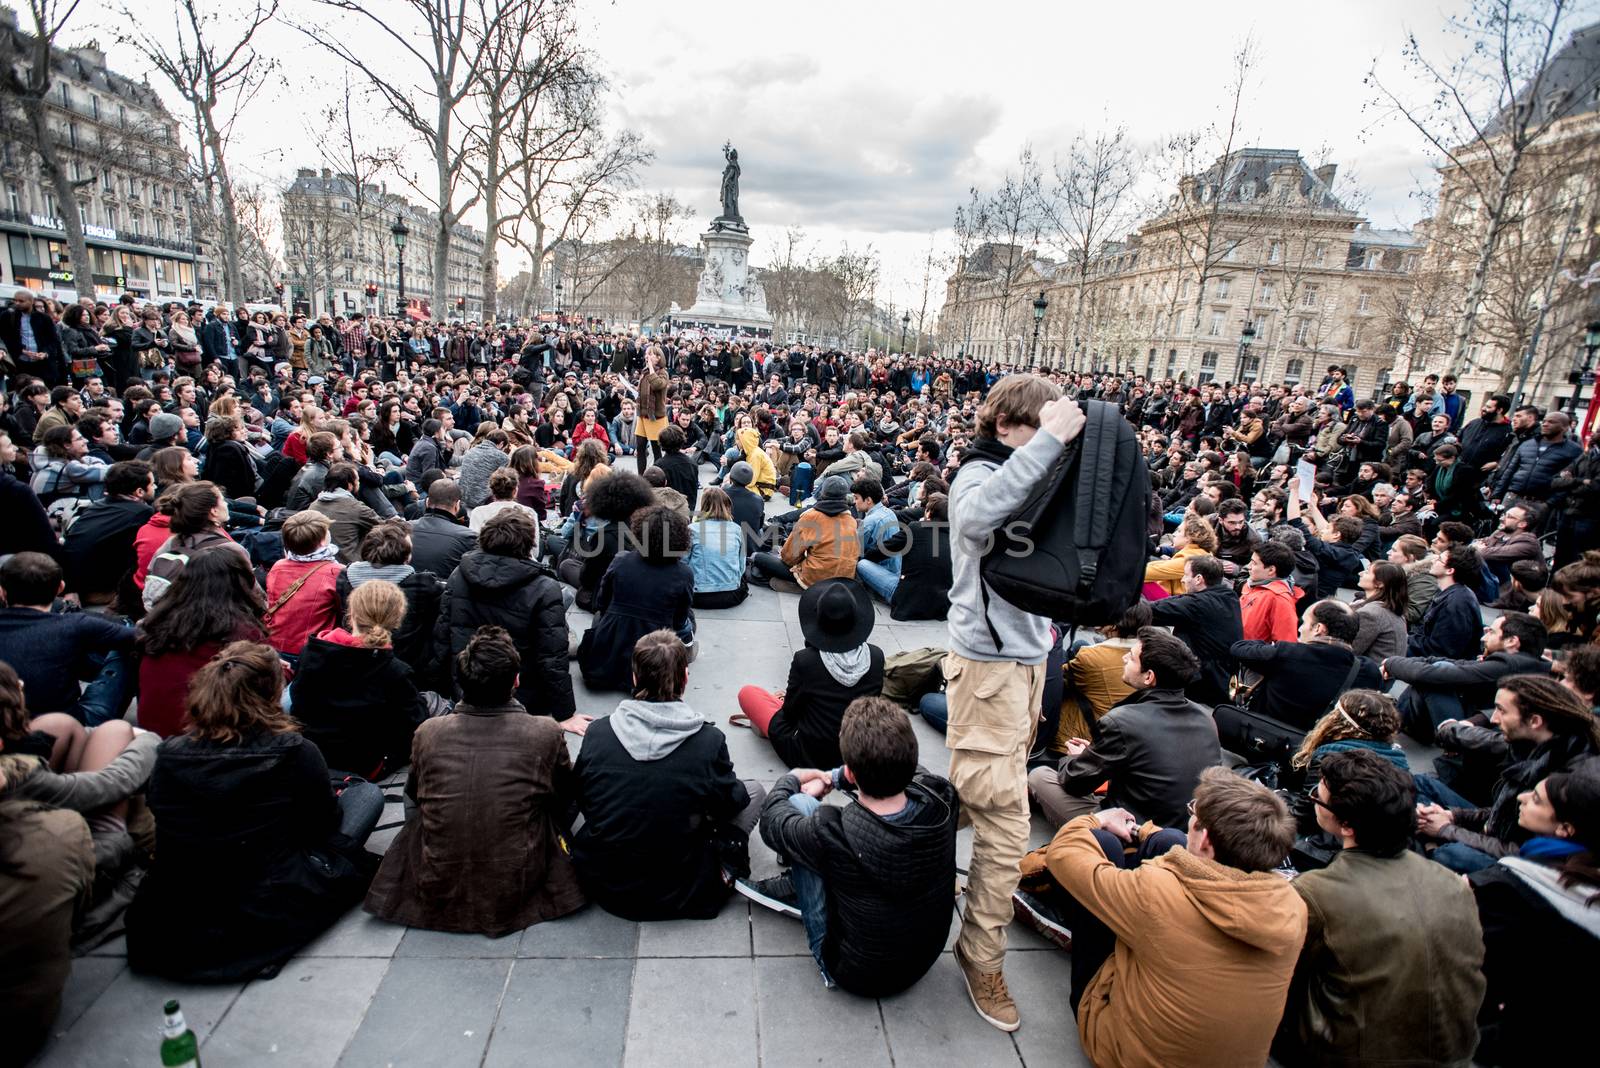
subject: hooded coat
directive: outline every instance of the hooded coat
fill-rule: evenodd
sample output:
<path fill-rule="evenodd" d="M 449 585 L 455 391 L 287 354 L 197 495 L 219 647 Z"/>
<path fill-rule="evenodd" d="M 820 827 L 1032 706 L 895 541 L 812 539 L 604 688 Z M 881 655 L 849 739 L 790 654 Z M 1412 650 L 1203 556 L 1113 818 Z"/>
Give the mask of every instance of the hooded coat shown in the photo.
<path fill-rule="evenodd" d="M 401 767 L 409 760 L 413 732 L 427 711 L 408 666 L 397 658 L 392 647 L 369 648 L 343 628 L 331 628 L 313 637 L 306 643 L 291 687 L 294 717 L 303 725 L 303 733 L 319 747 L 331 768 L 377 780 L 383 770 Z"/>
<path fill-rule="evenodd" d="M 440 603 L 433 644 L 436 660 L 432 673 L 438 680 L 450 679 L 455 656 L 463 650 L 481 625 L 497 625 L 509 632 L 523 663 L 516 698 L 530 713 L 566 720 L 576 711 L 572 682 L 568 666 L 566 616 L 559 586 L 546 567 L 530 560 L 521 560 L 475 550 L 466 554 L 447 582 Z"/>
<path fill-rule="evenodd" d="M 590 723 L 574 767 L 579 809 L 585 821 L 572 839 L 572 855 L 586 894 L 609 912 L 634 921 L 680 918 L 710 918 L 718 912 L 730 893 L 721 872 L 729 821 L 750 803 L 749 793 L 735 774 L 724 735 L 684 703 L 624 700 L 612 714 Z"/>
<path fill-rule="evenodd" d="M 458 704 L 452 714 L 431 719 L 418 727 L 412 745 L 412 770 L 405 790 L 418 806 L 387 852 L 365 901 L 366 910 L 386 921 L 434 930 L 477 933 L 497 937 L 574 911 L 585 904 L 574 866 L 562 844 L 573 790 L 572 767 L 561 729 L 547 717 L 531 716 L 514 701 L 498 708 Z"/>
<path fill-rule="evenodd" d="M 1109 860 L 1092 832 L 1099 826 L 1092 813 L 1067 823 L 1046 849 L 1046 865 L 1056 881 L 1116 934 L 1116 947 L 1082 995 L 1077 1023 L 1083 1049 L 1093 1063 L 1121 1068 L 1230 1068 L 1265 1064 L 1307 928 L 1307 907 L 1288 882 L 1270 872 L 1247 873 L 1178 849 L 1131 869 L 1120 869 Z M 1225 1026 L 1218 1006 L 1227 1006 Z"/>
<path fill-rule="evenodd" d="M 754 474 L 750 487 L 764 499 L 770 498 L 777 486 L 777 475 L 773 463 L 761 446 L 759 431 L 750 426 L 737 431 L 735 437 L 744 459 L 751 464 Z"/>
<path fill-rule="evenodd" d="M 1261 584 L 1247 583 L 1239 597 L 1243 635 L 1245 639 L 1264 641 L 1295 641 L 1299 631 L 1295 592 L 1285 579 L 1275 579 L 1270 582 Z"/>

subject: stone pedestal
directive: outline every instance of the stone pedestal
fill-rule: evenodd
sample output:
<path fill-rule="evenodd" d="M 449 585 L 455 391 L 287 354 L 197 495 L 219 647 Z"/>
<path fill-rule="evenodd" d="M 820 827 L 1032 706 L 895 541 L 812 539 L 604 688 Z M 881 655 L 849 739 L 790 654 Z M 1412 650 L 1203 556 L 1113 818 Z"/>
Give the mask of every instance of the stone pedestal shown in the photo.
<path fill-rule="evenodd" d="M 702 237 L 705 264 L 698 282 L 695 302 L 689 309 L 672 311 L 671 318 L 676 329 L 699 329 L 711 333 L 747 337 L 771 337 L 773 318 L 767 309 L 764 289 L 750 275 L 749 250 L 753 242 L 742 220 L 718 217 Z"/>

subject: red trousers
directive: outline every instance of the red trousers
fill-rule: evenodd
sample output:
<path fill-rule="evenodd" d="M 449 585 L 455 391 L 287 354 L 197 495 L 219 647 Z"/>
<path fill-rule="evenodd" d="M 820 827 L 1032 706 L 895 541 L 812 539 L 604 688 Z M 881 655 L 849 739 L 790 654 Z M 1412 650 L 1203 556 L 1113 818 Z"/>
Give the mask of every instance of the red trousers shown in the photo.
<path fill-rule="evenodd" d="M 782 706 L 783 700 L 771 692 L 755 686 L 745 686 L 740 689 L 738 696 L 740 711 L 749 719 L 753 729 L 764 738 L 769 736 L 769 726 L 776 713 Z"/>

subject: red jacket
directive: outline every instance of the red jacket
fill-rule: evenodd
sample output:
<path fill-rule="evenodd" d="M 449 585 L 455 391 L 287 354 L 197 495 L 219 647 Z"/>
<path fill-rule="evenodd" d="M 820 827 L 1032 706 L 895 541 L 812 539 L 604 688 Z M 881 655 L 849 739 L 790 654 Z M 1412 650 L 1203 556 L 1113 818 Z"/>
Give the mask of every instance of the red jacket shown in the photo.
<path fill-rule="evenodd" d="M 1241 596 L 1241 612 L 1244 638 L 1248 640 L 1271 641 L 1296 641 L 1299 629 L 1295 606 L 1301 591 L 1292 589 L 1286 580 L 1275 579 L 1267 584 L 1247 584 Z"/>
<path fill-rule="evenodd" d="M 134 539 L 134 549 L 136 557 L 136 567 L 133 579 L 134 585 L 142 591 L 144 587 L 147 573 L 153 559 L 171 535 L 170 526 L 170 516 L 157 512 L 150 517 L 142 528 L 136 532 Z"/>
<path fill-rule="evenodd" d="M 266 590 L 268 643 L 282 654 L 299 655 L 312 635 L 339 626 L 339 600 L 336 587 L 343 566 L 333 560 L 304 562 L 285 558 L 274 564 L 267 577 Z M 286 592 L 304 576 L 307 580 L 287 600 L 283 600 Z"/>
<path fill-rule="evenodd" d="M 609 435 L 603 423 L 597 419 L 592 427 L 583 422 L 581 418 L 572 430 L 570 440 L 574 447 L 591 438 L 599 441 L 609 449 L 611 445 Z"/>

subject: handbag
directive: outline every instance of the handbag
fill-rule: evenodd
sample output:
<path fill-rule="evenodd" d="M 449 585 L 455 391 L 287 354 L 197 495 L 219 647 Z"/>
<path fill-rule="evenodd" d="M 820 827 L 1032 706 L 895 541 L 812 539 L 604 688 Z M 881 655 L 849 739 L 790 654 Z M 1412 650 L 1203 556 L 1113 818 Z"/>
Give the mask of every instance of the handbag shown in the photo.
<path fill-rule="evenodd" d="M 1306 729 L 1277 720 L 1238 704 L 1218 704 L 1213 713 L 1221 747 L 1254 763 L 1280 763 L 1299 746 L 1306 733 Z M 1350 686 L 1360 669 L 1362 658 L 1352 654 L 1352 664 L 1333 699 L 1317 718 L 1327 713 Z M 1247 700 L 1254 692 L 1253 686 L 1245 695 Z"/>

